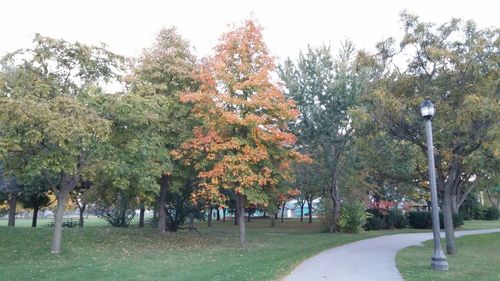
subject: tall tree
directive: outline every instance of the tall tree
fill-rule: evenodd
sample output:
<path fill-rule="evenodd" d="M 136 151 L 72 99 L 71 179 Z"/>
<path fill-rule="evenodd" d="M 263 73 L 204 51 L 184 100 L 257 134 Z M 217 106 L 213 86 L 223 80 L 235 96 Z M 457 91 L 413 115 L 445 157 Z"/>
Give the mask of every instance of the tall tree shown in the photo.
<path fill-rule="evenodd" d="M 297 121 L 293 124 L 292 129 L 299 137 L 298 146 L 305 151 L 310 153 L 327 173 L 327 180 L 325 184 L 332 201 L 331 219 L 329 223 L 329 229 L 332 233 L 337 231 L 337 224 L 340 213 L 341 194 L 340 189 L 340 180 L 342 172 L 342 163 L 345 157 L 345 152 L 352 142 L 352 133 L 353 133 L 349 111 L 356 103 L 358 98 L 364 89 L 364 79 L 357 74 L 354 67 L 354 48 L 351 42 L 345 42 L 342 47 L 337 58 L 333 58 L 329 47 L 323 46 L 317 49 L 309 48 L 305 54 L 301 52 L 296 64 L 289 59 L 280 67 L 280 77 L 285 81 L 289 97 L 296 101 L 297 106 L 301 113 Z"/>
<path fill-rule="evenodd" d="M 48 182 L 58 201 L 55 222 L 54 234 L 51 249 L 52 253 L 60 253 L 62 218 L 68 196 L 78 183 L 82 171 L 88 164 L 88 160 L 96 144 L 103 140 L 109 133 L 109 123 L 94 112 L 84 107 L 74 97 L 57 97 L 48 102 L 44 101 L 14 100 L 3 100 L 2 105 L 5 109 L 0 115 L 1 124 L 6 124 L 1 129 L 4 133 L 3 142 L 8 146 L 8 155 L 4 158 L 16 170 L 19 175 L 35 175 L 42 176 Z"/>
<path fill-rule="evenodd" d="M 419 104 L 427 97 L 435 103 L 437 110 L 433 123 L 435 135 L 434 146 L 438 190 L 442 196 L 447 253 L 456 254 L 452 217 L 471 190 L 487 176 L 480 162 L 489 157 L 498 158 L 498 136 L 500 120 L 500 107 L 498 100 L 500 72 L 499 67 L 499 29 L 480 29 L 472 22 L 465 22 L 455 19 L 439 26 L 430 23 L 420 22 L 416 16 L 403 12 L 401 17 L 405 33 L 398 52 L 393 45 L 394 39 L 389 39 L 379 44 L 378 59 L 385 68 L 385 75 L 377 86 L 376 90 L 366 97 L 366 102 L 361 110 L 364 113 L 360 119 L 404 145 L 412 145 L 422 153 L 420 157 L 424 160 L 427 150 L 423 131 L 423 123 L 419 111 Z M 392 62 L 400 60 L 401 55 L 409 59 L 409 64 L 404 68 Z M 419 179 L 425 183 L 427 177 Z"/>
<path fill-rule="evenodd" d="M 151 197 L 158 192 L 160 185 L 158 177 L 165 170 L 171 171 L 172 165 L 168 154 L 169 150 L 165 141 L 174 139 L 164 135 L 168 126 L 163 116 L 172 111 L 170 100 L 155 96 L 141 96 L 133 94 L 109 95 L 96 98 L 90 101 L 92 105 L 101 115 L 111 122 L 112 131 L 108 140 L 100 146 L 99 154 L 102 160 L 93 168 L 97 170 L 94 182 L 97 193 L 93 192 L 93 199 L 97 200 L 112 201 L 117 195 L 121 193 L 122 202 L 128 204 L 138 196 L 142 198 Z M 123 209 L 123 206 L 116 206 Z"/>
<path fill-rule="evenodd" d="M 180 92 L 195 90 L 198 84 L 194 74 L 196 63 L 196 57 L 192 54 L 190 44 L 173 27 L 162 29 L 159 33 L 152 47 L 145 49 L 141 57 L 135 61 L 132 73 L 128 78 L 128 86 L 132 94 L 155 99 L 161 109 L 159 116 L 163 125 L 158 127 L 157 133 L 162 137 L 163 148 L 169 150 L 175 149 L 185 139 L 190 136 L 193 124 L 193 119 L 189 117 L 190 106 L 180 103 L 178 96 Z M 157 176 L 160 180 L 160 187 L 158 199 L 159 211 L 158 229 L 160 233 L 165 232 L 167 215 L 166 206 L 167 193 L 173 177 L 177 179 L 186 178 L 171 174 L 175 168 L 176 162 L 169 162 Z M 169 154 L 160 153 L 156 157 L 165 157 Z"/>
<path fill-rule="evenodd" d="M 0 103 L 5 109 L 0 114 L 0 130 L 3 135 L 1 146 L 5 148 L 2 154 L 6 164 L 20 179 L 28 177 L 41 176 L 48 182 L 58 201 L 51 249 L 52 253 L 60 253 L 62 229 L 62 217 L 66 200 L 70 192 L 76 187 L 83 169 L 89 164 L 89 160 L 96 145 L 109 135 L 109 122 L 99 116 L 81 102 L 80 96 L 101 93 L 103 83 L 117 79 L 121 58 L 106 50 L 104 46 L 92 47 L 36 35 L 33 48 L 15 52 L 7 55 L 1 61 L 2 72 L 7 74 L 0 76 Z"/>
<path fill-rule="evenodd" d="M 204 60 L 200 72 L 201 86 L 198 92 L 185 93 L 181 97 L 182 101 L 193 103 L 193 113 L 202 120 L 202 125 L 195 128 L 193 132 L 194 136 L 182 145 L 182 149 L 173 154 L 178 158 L 185 158 L 185 163 L 193 165 L 198 172 L 198 189 L 193 195 L 194 200 L 203 200 L 215 204 L 224 204 L 228 199 L 223 190 L 233 191 L 236 197 L 238 220 L 240 231 L 240 243 L 245 244 L 245 225 L 244 218 L 246 204 L 266 204 L 271 194 L 275 193 L 277 184 L 281 181 L 290 178 L 291 162 L 302 156 L 292 148 L 296 138 L 289 131 L 287 123 L 297 117 L 297 112 L 292 101 L 286 99 L 279 87 L 272 83 L 271 76 L 275 68 L 273 60 L 270 56 L 262 38 L 261 28 L 251 20 L 246 20 L 244 24 L 235 28 L 222 36 L 213 56 Z"/>

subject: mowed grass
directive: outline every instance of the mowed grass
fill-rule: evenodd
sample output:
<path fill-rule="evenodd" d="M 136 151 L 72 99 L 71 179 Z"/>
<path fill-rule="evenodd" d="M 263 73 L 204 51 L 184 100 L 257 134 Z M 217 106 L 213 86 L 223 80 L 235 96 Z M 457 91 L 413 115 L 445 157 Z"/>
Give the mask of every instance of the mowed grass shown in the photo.
<path fill-rule="evenodd" d="M 52 228 L 43 227 L 48 221 L 40 221 L 38 229 L 31 229 L 29 220 L 17 220 L 15 228 L 6 227 L 6 222 L 0 220 L 0 280 L 189 280 L 279 280 L 305 259 L 323 250 L 362 239 L 388 234 L 416 231 L 410 229 L 399 231 L 373 231 L 356 234 L 336 234 L 322 233 L 320 224 L 316 221 L 311 225 L 294 220 L 287 220 L 283 223 L 278 222 L 275 228 L 269 227 L 270 221 L 266 219 L 255 219 L 247 224 L 247 246 L 243 248 L 238 243 L 238 229 L 231 220 L 224 223 L 215 221 L 209 229 L 203 221 L 196 225 L 201 234 L 184 230 L 159 236 L 150 226 L 143 227 L 115 228 L 98 219 L 89 219 L 84 228 L 63 229 L 62 254 L 54 255 L 49 253 L 52 232 Z"/>
<path fill-rule="evenodd" d="M 500 280 L 500 233 L 495 233 L 491 234 L 463 236 L 457 239 L 457 244 L 458 254 L 453 256 L 448 255 L 449 271 L 436 271 L 430 269 L 430 260 L 433 250 L 433 245 L 432 241 L 426 241 L 423 247 L 413 246 L 400 251 L 397 256 L 397 266 L 406 281 L 414 281 L 431 280 L 436 281 L 443 280 L 466 281 L 496 281 Z"/>
<path fill-rule="evenodd" d="M 489 221 L 483 220 L 472 220 L 468 221 L 463 221 L 466 223 L 457 230 L 466 230 L 485 229 L 500 228 L 500 220 L 493 220 Z"/>
<path fill-rule="evenodd" d="M 18 219 L 16 228 L 0 226 L 0 280 L 238 280 L 278 280 L 301 261 L 322 250 L 361 239 L 382 235 L 387 232 L 366 232 L 354 235 L 322 233 L 318 221 L 310 225 L 293 220 L 287 220 L 283 223 L 278 222 L 275 228 L 269 228 L 269 220 L 256 219 L 248 223 L 248 244 L 243 249 L 238 243 L 238 228 L 230 220 L 224 223 L 215 221 L 210 229 L 203 222 L 196 225 L 201 233 L 182 231 L 165 235 L 157 235 L 151 227 L 140 228 L 133 226 L 124 229 L 107 226 L 94 221 L 83 228 L 64 229 L 63 233 L 62 254 L 54 255 L 49 253 L 52 228 L 42 227 L 34 229 L 27 227 L 31 224 Z"/>

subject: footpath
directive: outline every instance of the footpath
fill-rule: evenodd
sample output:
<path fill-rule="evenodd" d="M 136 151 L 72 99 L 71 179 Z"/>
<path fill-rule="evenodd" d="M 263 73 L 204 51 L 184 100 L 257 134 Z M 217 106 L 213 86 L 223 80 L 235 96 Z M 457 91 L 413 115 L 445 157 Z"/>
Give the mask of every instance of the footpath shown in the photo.
<path fill-rule="evenodd" d="M 395 260 L 397 252 L 404 248 L 415 245 L 420 245 L 424 241 L 432 239 L 432 233 L 417 233 L 413 234 L 402 234 L 388 235 L 359 241 L 330 249 L 320 253 L 304 261 L 291 272 L 283 281 L 314 281 L 318 280 L 325 281 L 331 280 L 340 281 L 403 281 L 403 278 L 397 269 Z M 493 229 L 462 231 L 456 231 L 454 236 L 459 237 L 464 235 L 483 234 L 496 232 L 500 232 L 500 228 Z M 429 253 L 429 265 L 430 261 L 431 253 Z M 444 232 L 440 235 L 444 238 Z"/>

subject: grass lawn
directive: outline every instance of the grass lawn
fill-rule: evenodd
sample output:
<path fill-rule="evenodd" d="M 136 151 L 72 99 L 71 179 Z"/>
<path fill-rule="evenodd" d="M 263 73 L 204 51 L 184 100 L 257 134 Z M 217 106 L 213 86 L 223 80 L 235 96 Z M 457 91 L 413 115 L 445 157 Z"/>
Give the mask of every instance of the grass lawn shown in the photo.
<path fill-rule="evenodd" d="M 311 225 L 293 220 L 286 220 L 283 224 L 278 222 L 275 228 L 269 228 L 269 220 L 255 219 L 247 225 L 248 246 L 241 248 L 238 242 L 238 227 L 233 225 L 231 220 L 225 223 L 215 221 L 210 229 L 203 223 L 196 224 L 201 234 L 185 231 L 159 236 L 148 226 L 142 229 L 134 226 L 124 229 L 107 226 L 102 220 L 89 220 L 84 228 L 63 229 L 62 254 L 53 256 L 49 252 L 52 228 L 42 227 L 46 222 L 40 220 L 39 228 L 31 229 L 29 220 L 17 220 L 15 228 L 6 227 L 6 221 L 0 221 L 0 280 L 178 280 L 278 280 L 289 272 L 301 261 L 325 249 L 362 239 L 388 234 L 398 233 L 394 231 L 372 231 L 354 235 L 321 233 L 320 225 L 316 222 Z M 397 232 L 412 232 L 415 230 L 403 230 Z"/>
<path fill-rule="evenodd" d="M 447 256 L 449 265 L 449 271 L 436 271 L 430 269 L 430 260 L 433 250 L 433 245 L 432 240 L 424 242 L 424 247 L 418 246 L 409 247 L 399 252 L 397 256 L 397 266 L 406 281 L 410 281 L 433 280 L 437 281 L 441 280 L 468 281 L 496 281 L 500 280 L 500 233 L 495 233 L 491 234 L 463 236 L 457 239 L 457 244 L 458 254 L 454 256 Z"/>

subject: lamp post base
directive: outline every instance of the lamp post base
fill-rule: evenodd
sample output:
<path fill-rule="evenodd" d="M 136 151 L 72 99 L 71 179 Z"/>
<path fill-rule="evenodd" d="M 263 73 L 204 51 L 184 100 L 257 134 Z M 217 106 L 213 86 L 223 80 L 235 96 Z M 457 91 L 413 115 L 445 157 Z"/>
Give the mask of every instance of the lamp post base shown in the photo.
<path fill-rule="evenodd" d="M 446 258 L 440 258 L 432 257 L 431 260 L 431 268 L 435 270 L 443 271 L 447 271 L 448 269 L 448 264 L 446 260 Z"/>

